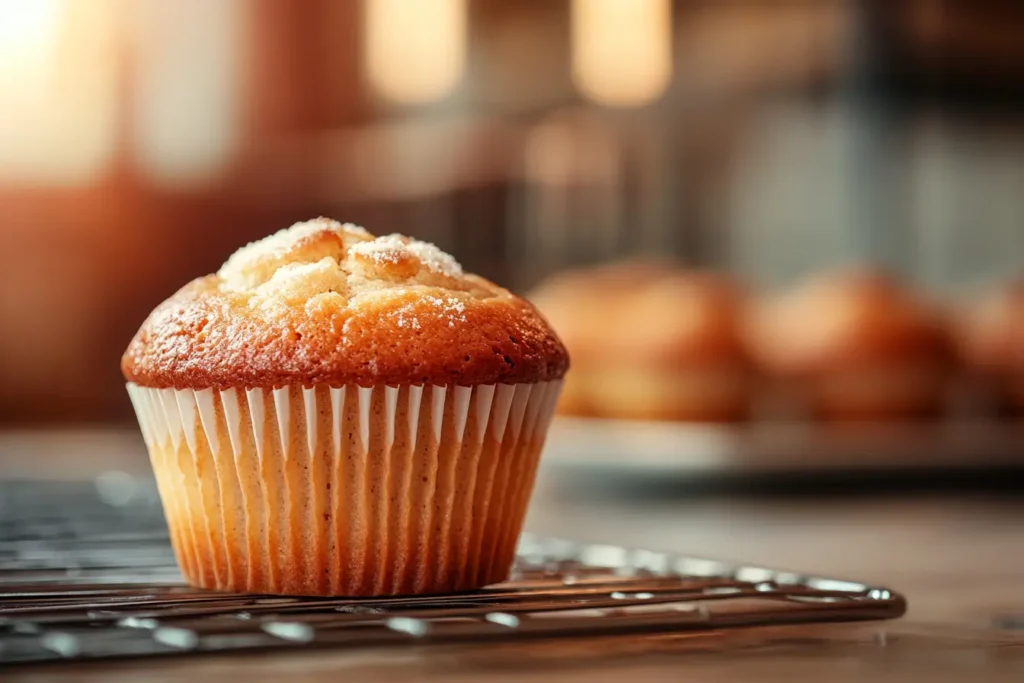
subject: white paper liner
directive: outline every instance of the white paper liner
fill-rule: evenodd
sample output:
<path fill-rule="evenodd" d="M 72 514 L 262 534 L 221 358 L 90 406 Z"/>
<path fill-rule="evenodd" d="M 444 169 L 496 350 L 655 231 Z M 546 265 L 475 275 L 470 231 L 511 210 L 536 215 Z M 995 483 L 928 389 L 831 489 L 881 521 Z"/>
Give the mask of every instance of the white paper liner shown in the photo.
<path fill-rule="evenodd" d="M 434 593 L 477 588 L 507 578 L 535 476 L 537 462 L 561 387 L 561 381 L 532 384 L 461 386 L 287 387 L 275 389 L 200 391 L 127 387 L 149 450 L 179 564 L 190 583 L 207 588 L 262 593 L 318 595 L 377 595 Z"/>

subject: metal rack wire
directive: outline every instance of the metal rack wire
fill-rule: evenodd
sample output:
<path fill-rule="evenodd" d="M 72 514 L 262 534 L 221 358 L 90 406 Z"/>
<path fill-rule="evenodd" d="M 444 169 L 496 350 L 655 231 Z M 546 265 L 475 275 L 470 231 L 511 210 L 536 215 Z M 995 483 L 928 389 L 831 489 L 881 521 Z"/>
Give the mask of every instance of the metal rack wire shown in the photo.
<path fill-rule="evenodd" d="M 147 485 L 116 480 L 101 480 L 98 486 L 0 485 L 0 664 L 298 648 L 363 648 L 386 645 L 496 641 L 645 632 L 667 632 L 740 626 L 894 618 L 904 613 L 905 600 L 886 588 L 657 552 L 523 536 L 514 574 L 506 584 L 470 594 L 372 599 L 290 598 L 220 594 L 195 590 L 184 585 L 175 566 L 156 495 Z"/>

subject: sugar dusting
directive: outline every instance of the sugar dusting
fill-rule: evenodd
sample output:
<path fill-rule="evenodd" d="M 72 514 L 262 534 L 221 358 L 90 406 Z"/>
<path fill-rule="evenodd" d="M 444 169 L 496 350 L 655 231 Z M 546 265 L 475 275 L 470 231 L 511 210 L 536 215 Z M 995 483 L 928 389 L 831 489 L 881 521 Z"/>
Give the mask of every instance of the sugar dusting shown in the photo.
<path fill-rule="evenodd" d="M 440 297 L 432 295 L 426 295 L 416 304 L 409 304 L 398 309 L 395 313 L 396 325 L 400 328 L 409 328 L 415 330 L 421 329 L 421 324 L 418 315 L 424 313 L 423 309 L 417 307 L 424 302 L 429 305 L 431 318 L 438 318 L 447 323 L 448 327 L 453 328 L 459 323 L 466 323 L 467 319 L 465 314 L 466 308 L 465 302 L 455 297 Z"/>
<path fill-rule="evenodd" d="M 285 254 L 306 239 L 324 232 L 334 232 L 352 240 L 372 241 L 374 236 L 363 227 L 350 223 L 343 224 L 335 220 L 321 217 L 316 219 L 296 223 L 289 227 L 278 231 L 262 239 L 250 243 L 236 251 L 229 259 L 225 267 L 232 262 L 249 261 L 259 257 Z"/>
<path fill-rule="evenodd" d="M 326 258 L 340 259 L 351 244 L 373 240 L 373 236 L 362 227 L 349 223 L 343 224 L 334 220 L 323 217 L 298 223 L 239 249 L 229 257 L 217 273 L 228 288 L 242 291 L 255 289 L 272 279 L 279 270 L 291 264 L 314 263 Z"/>
<path fill-rule="evenodd" d="M 408 327 L 417 331 L 421 327 L 419 319 L 413 314 L 409 313 L 407 318 L 407 311 L 400 310 L 397 315 L 396 325 L 400 328 Z"/>
<path fill-rule="evenodd" d="M 369 241 L 361 242 L 352 246 L 349 252 L 368 258 L 381 265 L 393 264 L 407 256 L 412 256 L 424 266 L 432 271 L 452 277 L 462 276 L 463 269 L 456 259 L 433 244 L 409 238 L 396 234 L 392 234 Z"/>
<path fill-rule="evenodd" d="M 465 303 L 461 300 L 454 297 L 442 298 L 434 296 L 426 296 L 425 300 L 438 310 L 438 314 L 446 318 L 449 327 L 455 327 L 455 323 L 463 323 L 468 322 L 465 313 Z"/>
<path fill-rule="evenodd" d="M 368 300 L 384 301 L 391 298 L 389 321 L 399 328 L 415 332 L 436 325 L 454 328 L 467 321 L 466 312 L 478 300 L 500 295 L 504 291 L 475 277 L 466 277 L 459 263 L 435 245 L 396 234 L 376 238 L 360 227 L 322 218 L 294 225 L 237 251 L 220 270 L 218 288 L 234 296 L 244 297 L 250 309 L 267 311 L 268 316 L 301 304 L 321 312 L 342 308 L 357 308 Z M 415 303 L 406 307 L 410 299 Z"/>

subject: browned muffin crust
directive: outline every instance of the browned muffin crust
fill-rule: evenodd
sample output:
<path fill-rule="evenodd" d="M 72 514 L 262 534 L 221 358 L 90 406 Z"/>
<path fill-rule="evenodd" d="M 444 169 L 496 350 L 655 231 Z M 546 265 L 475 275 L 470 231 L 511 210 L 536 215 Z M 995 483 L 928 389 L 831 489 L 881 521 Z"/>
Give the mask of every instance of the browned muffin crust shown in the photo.
<path fill-rule="evenodd" d="M 630 301 L 635 298 L 635 292 L 651 283 L 670 276 L 675 270 L 668 262 L 648 260 L 636 260 L 576 270 L 565 271 L 548 279 L 528 295 L 530 300 L 557 328 L 562 339 L 571 351 L 577 368 L 595 356 L 603 355 L 609 330 L 608 321 L 619 317 Z"/>
<path fill-rule="evenodd" d="M 819 372 L 897 358 L 943 363 L 950 362 L 950 341 L 938 311 L 883 272 L 867 268 L 861 268 L 825 274 L 753 311 L 749 318 L 746 333 L 753 353 L 766 370 L 773 374 L 787 375 Z"/>
<path fill-rule="evenodd" d="M 431 245 L 392 235 L 375 239 L 362 229 L 321 218 L 291 228 L 237 252 L 218 273 L 192 281 L 155 310 L 134 337 L 121 361 L 124 378 L 145 387 L 187 389 L 264 388 L 291 385 L 459 384 L 526 383 L 561 379 L 568 367 L 568 353 L 549 325 L 530 303 L 481 278 L 463 273 L 453 259 Z"/>
<path fill-rule="evenodd" d="M 1024 279 L 1018 279 L 974 302 L 957 316 L 956 334 L 957 350 L 961 358 L 970 370 L 984 374 L 1017 373 L 1024 372 Z"/>
<path fill-rule="evenodd" d="M 719 363 L 746 364 L 746 352 L 741 335 L 742 293 L 736 283 L 722 275 L 705 271 L 682 271 L 637 288 L 625 302 L 619 315 L 617 326 L 607 332 L 604 353 L 609 359 L 628 359 L 632 362 L 669 369 Z"/>

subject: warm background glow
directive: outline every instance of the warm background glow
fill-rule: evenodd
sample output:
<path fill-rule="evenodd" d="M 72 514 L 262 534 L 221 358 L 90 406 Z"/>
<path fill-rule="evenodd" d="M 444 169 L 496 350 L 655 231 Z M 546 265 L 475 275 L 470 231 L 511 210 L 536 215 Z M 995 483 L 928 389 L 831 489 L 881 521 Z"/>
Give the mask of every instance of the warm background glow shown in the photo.
<path fill-rule="evenodd" d="M 21 184 L 77 185 L 89 182 L 108 164 L 114 151 L 116 139 L 117 74 L 116 70 L 117 22 L 114 0 L 92 0 L 88 3 L 59 0 L 0 0 L 0 181 Z"/>
<path fill-rule="evenodd" d="M 250 4 L 244 0 L 173 0 L 135 0 L 130 4 L 134 14 L 134 51 L 138 80 L 133 104 L 134 138 L 137 162 L 145 174 L 157 185 L 177 186 L 201 184 L 219 172 L 230 159 L 238 144 L 241 131 L 240 92 L 243 88 L 241 43 L 244 36 L 245 11 Z"/>
<path fill-rule="evenodd" d="M 733 273 L 755 290 L 784 285 L 849 259 L 878 261 L 937 298 L 965 296 L 1024 273 L 1024 40 L 1024 4 L 1010 1 L 877 3 L 842 0 L 298 0 L 0 0 L 0 422 L 102 420 L 129 416 L 117 363 L 125 344 L 157 302 L 193 277 L 214 270 L 233 248 L 301 219 L 330 214 L 380 232 L 407 232 L 456 253 L 467 268 L 522 293 L 561 269 L 653 254 Z"/>
<path fill-rule="evenodd" d="M 466 55 L 466 40 L 467 8 L 465 0 L 368 0 L 364 5 L 366 22 L 365 53 L 367 76 L 374 89 L 385 98 L 401 104 L 424 104 L 441 99 L 455 88 L 462 76 Z"/>
<path fill-rule="evenodd" d="M 574 83 L 583 95 L 597 103 L 614 106 L 640 106 L 657 100 L 666 90 L 672 74 L 671 0 L 574 0 L 572 4 L 572 70 Z"/>
<path fill-rule="evenodd" d="M 43 52 L 54 36 L 63 4 L 61 0 L 36 0 L 29 2 L 22 0 L 0 0 L 0 44 L 4 51 L 4 61 L 16 67 L 25 59 Z"/>

